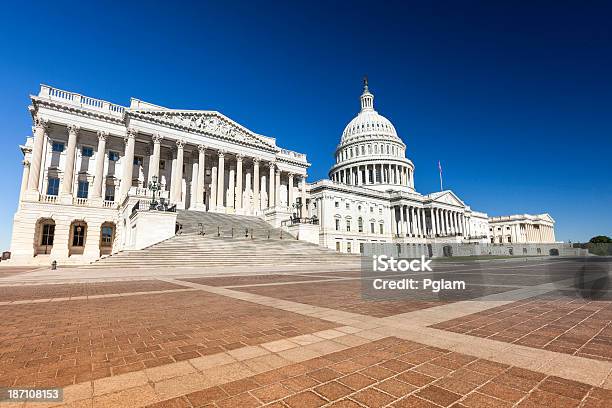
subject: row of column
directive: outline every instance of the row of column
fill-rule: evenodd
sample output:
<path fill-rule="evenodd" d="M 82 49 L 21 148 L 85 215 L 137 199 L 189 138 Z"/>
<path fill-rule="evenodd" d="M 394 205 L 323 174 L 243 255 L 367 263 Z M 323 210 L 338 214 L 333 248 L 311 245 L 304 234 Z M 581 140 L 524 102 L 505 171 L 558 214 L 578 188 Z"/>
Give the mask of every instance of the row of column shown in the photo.
<path fill-rule="evenodd" d="M 34 117 L 34 140 L 30 161 L 23 160 L 22 196 L 25 192 L 39 193 L 40 178 L 45 138 L 49 122 L 38 117 Z M 262 205 L 260 197 L 260 159 L 253 157 L 253 195 L 256 209 L 279 206 L 280 200 L 281 170 L 277 168 L 275 162 L 268 162 L 269 172 L 268 202 Z M 80 129 L 74 125 L 67 125 L 68 139 L 60 195 L 72 198 L 77 141 Z M 128 128 L 124 139 L 125 145 L 119 194 L 119 201 L 126 197 L 132 185 L 133 167 L 137 130 Z M 225 184 L 225 156 L 228 152 L 218 151 L 218 166 L 212 166 L 212 181 L 210 187 L 210 208 L 224 207 Z M 174 203 L 182 202 L 182 184 L 185 141 L 176 139 L 176 159 L 171 176 L 170 200 Z M 192 181 L 195 185 L 195 199 L 196 207 L 204 208 L 206 146 L 198 145 L 198 162 L 194 162 Z M 234 191 L 243 191 L 242 178 L 244 156 L 235 153 L 236 169 L 230 169 L 229 186 L 230 195 L 236 209 L 243 209 L 242 194 L 235 194 Z M 101 154 L 96 161 L 92 189 L 89 193 L 89 199 L 103 199 L 104 161 Z M 159 171 L 162 135 L 156 134 L 152 136 L 153 147 L 148 172 L 148 181 L 156 177 L 159 181 Z M 288 172 L 288 201 L 290 207 L 295 201 L 293 188 L 294 182 L 294 174 Z M 99 131 L 97 152 L 105 152 L 108 133 Z M 306 183 L 305 176 L 301 178 L 302 213 L 305 214 L 306 192 Z M 261 190 L 265 192 L 266 186 L 261 186 Z"/>
<path fill-rule="evenodd" d="M 455 211 L 439 208 L 425 208 L 406 205 L 392 206 L 392 222 L 393 234 L 401 236 L 425 237 L 429 236 L 470 235 L 469 228 L 469 222 L 463 213 Z"/>
<path fill-rule="evenodd" d="M 42 160 L 43 156 L 45 138 L 48 127 L 47 121 L 41 119 L 37 117 L 34 120 L 34 142 L 31 154 L 31 161 L 24 161 L 24 170 L 22 182 L 22 191 L 32 192 L 38 194 L 39 190 Z M 68 136 L 68 140 L 66 148 L 66 159 L 62 170 L 63 176 L 59 192 L 60 197 L 67 197 L 71 199 L 73 195 L 73 190 L 75 171 L 76 150 L 80 129 L 77 125 L 67 125 Z M 89 198 L 95 198 L 102 199 L 103 189 L 103 184 L 104 160 L 100 159 L 96 161 L 94 174 L 93 187 L 89 194 Z M 108 133 L 98 131 L 98 152 L 105 152 L 106 144 Z M 134 146 L 133 141 L 131 144 L 132 156 Z"/>
<path fill-rule="evenodd" d="M 225 160 L 229 152 L 217 150 L 217 166 L 211 166 L 211 175 L 209 209 L 223 209 L 226 205 L 241 211 L 244 207 L 242 194 L 243 190 L 243 168 L 244 156 L 237 153 L 233 154 L 236 161 L 236 167 L 228 169 L 228 187 L 225 186 L 226 165 Z M 205 175 L 207 151 L 207 147 L 203 145 L 198 145 L 198 161 L 193 163 L 192 176 L 192 185 L 195 185 L 195 208 L 204 209 Z M 170 201 L 174 203 L 179 203 L 183 200 L 182 192 L 183 169 L 185 141 L 176 139 L 176 159 L 171 176 Z M 267 207 L 272 208 L 280 205 L 281 170 L 277 168 L 275 162 L 271 161 L 268 164 L 268 198 Z M 260 184 L 260 159 L 252 156 L 253 172 L 252 176 L 253 184 L 253 199 L 256 210 L 260 210 L 264 205 L 260 197 L 260 192 L 266 191 L 266 186 Z M 149 180 L 159 176 L 159 167 L 162 137 L 158 135 L 153 135 L 153 150 L 148 174 Z M 288 173 L 288 202 L 290 207 L 295 201 L 294 192 L 294 173 Z M 301 176 L 302 213 L 305 212 L 306 181 L 305 176 Z M 129 139 L 126 145 L 126 162 L 130 163 L 133 159 L 133 149 L 129 150 Z M 124 169 L 131 181 L 131 166 L 130 169 Z M 226 191 L 230 193 L 226 198 Z"/>
<path fill-rule="evenodd" d="M 525 229 L 527 242 L 534 243 L 551 242 L 555 242 L 554 231 L 553 227 L 545 225 L 539 224 L 537 229 L 533 224 L 525 223 Z"/>
<path fill-rule="evenodd" d="M 358 186 L 376 184 L 389 184 L 413 186 L 412 170 L 408 167 L 395 164 L 368 164 L 349 167 L 336 171 L 332 176 L 332 181 L 345 184 Z"/>

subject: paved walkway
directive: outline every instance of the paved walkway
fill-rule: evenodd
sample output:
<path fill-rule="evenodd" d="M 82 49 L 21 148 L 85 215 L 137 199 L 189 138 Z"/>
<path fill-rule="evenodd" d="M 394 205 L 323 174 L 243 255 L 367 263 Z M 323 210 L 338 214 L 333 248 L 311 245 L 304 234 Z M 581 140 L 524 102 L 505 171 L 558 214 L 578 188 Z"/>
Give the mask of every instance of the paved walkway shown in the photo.
<path fill-rule="evenodd" d="M 84 407 L 255 407 L 259 406 L 284 407 L 411 407 L 607 407 L 612 405 L 612 373 L 610 324 L 612 307 L 609 301 L 586 301 L 571 297 L 562 289 L 571 283 L 566 272 L 572 268 L 542 260 L 517 263 L 491 262 L 483 268 L 490 275 L 503 274 L 504 288 L 477 299 L 443 302 L 404 300 L 373 301 L 361 299 L 360 276 L 355 270 L 276 270 L 272 273 L 237 271 L 221 274 L 214 271 L 137 271 L 103 271 L 99 277 L 78 269 L 33 272 L 4 277 L 0 287 L 0 386 L 64 387 L 63 403 L 0 403 L 0 408 L 59 406 Z M 483 273 L 482 267 L 460 264 L 446 266 L 458 274 Z M 551 264 L 562 272 L 554 284 L 538 277 L 550 274 Z"/>

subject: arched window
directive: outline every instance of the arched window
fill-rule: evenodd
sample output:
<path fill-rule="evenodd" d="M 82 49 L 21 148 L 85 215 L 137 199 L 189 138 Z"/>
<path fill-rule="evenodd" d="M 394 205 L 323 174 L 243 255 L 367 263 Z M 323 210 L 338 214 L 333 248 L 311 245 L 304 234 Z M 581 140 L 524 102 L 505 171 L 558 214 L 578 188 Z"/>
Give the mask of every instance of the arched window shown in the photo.
<path fill-rule="evenodd" d="M 359 232 L 363 232 L 363 221 L 362 217 L 359 217 L 358 220 L 358 230 Z"/>

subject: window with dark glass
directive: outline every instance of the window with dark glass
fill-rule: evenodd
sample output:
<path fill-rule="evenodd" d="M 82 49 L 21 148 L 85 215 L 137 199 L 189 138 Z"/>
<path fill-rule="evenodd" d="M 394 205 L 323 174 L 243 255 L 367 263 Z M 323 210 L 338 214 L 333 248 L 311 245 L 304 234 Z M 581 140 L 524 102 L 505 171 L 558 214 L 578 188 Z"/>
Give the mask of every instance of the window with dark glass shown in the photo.
<path fill-rule="evenodd" d="M 89 147 L 82 147 L 81 152 L 83 157 L 92 157 L 93 155 L 93 148 Z"/>
<path fill-rule="evenodd" d="M 81 225 L 76 225 L 74 226 L 73 227 L 73 233 L 72 246 L 79 247 L 84 246 L 85 227 Z"/>
<path fill-rule="evenodd" d="M 111 185 L 110 186 L 106 186 L 105 193 L 105 200 L 108 201 L 114 201 L 115 197 L 115 187 Z"/>
<path fill-rule="evenodd" d="M 139 156 L 135 156 L 133 162 L 134 165 L 139 165 L 140 167 L 143 163 L 143 158 Z"/>
<path fill-rule="evenodd" d="M 41 245 L 44 246 L 51 246 L 53 245 L 55 224 L 44 224 L 42 230 L 41 241 Z"/>
<path fill-rule="evenodd" d="M 118 161 L 119 159 L 119 153 L 114 151 L 110 151 L 108 152 L 109 160 L 112 161 Z"/>
<path fill-rule="evenodd" d="M 88 191 L 89 183 L 86 181 L 79 181 L 78 184 L 77 198 L 87 198 L 88 196 Z"/>
<path fill-rule="evenodd" d="M 104 246 L 109 246 L 112 244 L 113 228 L 109 226 L 103 226 L 101 230 L 101 244 Z"/>
<path fill-rule="evenodd" d="M 59 191 L 59 178 L 55 177 L 53 177 L 48 179 L 47 194 L 48 195 L 50 195 L 57 196 Z"/>
<path fill-rule="evenodd" d="M 60 152 L 60 153 L 64 151 L 64 143 L 60 142 L 53 142 L 52 145 L 52 151 L 55 152 Z"/>

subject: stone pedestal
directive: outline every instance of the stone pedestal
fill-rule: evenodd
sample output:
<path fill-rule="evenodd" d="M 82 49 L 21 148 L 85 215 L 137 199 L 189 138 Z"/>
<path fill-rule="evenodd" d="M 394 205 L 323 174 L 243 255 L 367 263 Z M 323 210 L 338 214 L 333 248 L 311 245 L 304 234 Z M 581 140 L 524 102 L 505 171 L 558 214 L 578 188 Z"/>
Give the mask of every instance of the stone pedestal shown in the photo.
<path fill-rule="evenodd" d="M 310 242 L 314 244 L 319 245 L 319 226 L 311 224 L 297 224 L 291 225 L 286 230 L 299 240 Z"/>
<path fill-rule="evenodd" d="M 129 249 L 142 249 L 148 247 L 171 237 L 175 235 L 175 227 L 177 214 L 174 212 L 148 211 L 138 211 L 134 216 L 130 218 L 130 235 L 129 243 L 131 244 Z"/>

